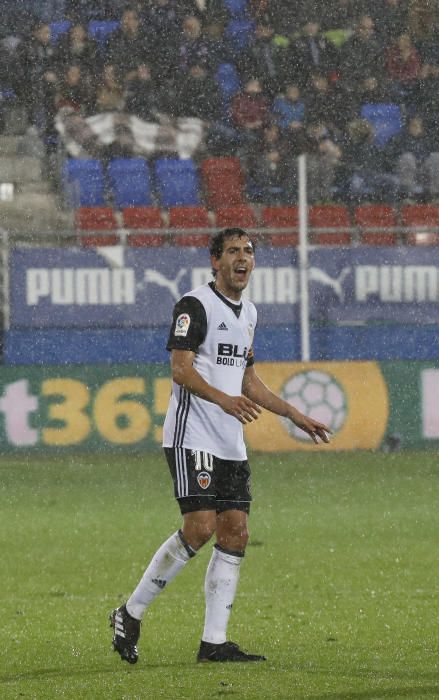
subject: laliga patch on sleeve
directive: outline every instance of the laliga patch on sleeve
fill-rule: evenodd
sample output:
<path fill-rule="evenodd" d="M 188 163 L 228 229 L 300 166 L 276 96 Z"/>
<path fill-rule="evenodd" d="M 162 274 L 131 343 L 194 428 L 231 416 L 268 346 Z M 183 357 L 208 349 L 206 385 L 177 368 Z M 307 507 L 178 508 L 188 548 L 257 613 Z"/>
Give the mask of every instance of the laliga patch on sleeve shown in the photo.
<path fill-rule="evenodd" d="M 179 315 L 176 321 L 174 333 L 175 336 L 186 337 L 188 332 L 191 320 L 189 315 L 185 313 Z"/>

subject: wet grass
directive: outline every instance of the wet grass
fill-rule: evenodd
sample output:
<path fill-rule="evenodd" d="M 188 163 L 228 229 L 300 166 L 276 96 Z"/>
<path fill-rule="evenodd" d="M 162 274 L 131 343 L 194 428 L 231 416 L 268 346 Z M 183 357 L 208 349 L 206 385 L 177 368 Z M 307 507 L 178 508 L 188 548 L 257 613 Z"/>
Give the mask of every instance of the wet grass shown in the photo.
<path fill-rule="evenodd" d="M 251 666 L 197 666 L 194 660 L 203 620 L 203 578 L 211 547 L 200 553 L 148 612 L 143 627 L 139 662 L 134 668 L 122 663 L 111 650 L 107 613 L 129 594 L 159 543 L 180 524 L 179 512 L 170 496 L 170 483 L 162 454 L 144 456 L 71 456 L 48 460 L 41 457 L 0 458 L 1 623 L 2 659 L 0 678 L 1 699 L 40 698 L 96 699 L 179 698 L 305 698 L 314 699 L 439 698 L 438 605 L 439 462 L 433 453 L 252 456 L 255 501 L 251 518 L 251 542 L 244 564 L 229 635 L 248 649 L 267 653 L 268 663 Z"/>

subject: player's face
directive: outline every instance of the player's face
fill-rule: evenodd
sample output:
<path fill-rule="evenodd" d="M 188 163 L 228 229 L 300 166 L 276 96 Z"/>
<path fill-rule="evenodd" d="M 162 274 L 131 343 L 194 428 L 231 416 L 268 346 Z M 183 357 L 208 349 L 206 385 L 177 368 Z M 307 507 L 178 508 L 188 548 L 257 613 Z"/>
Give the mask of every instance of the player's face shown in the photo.
<path fill-rule="evenodd" d="M 239 300 L 242 292 L 246 287 L 255 265 L 254 251 L 251 241 L 245 236 L 236 236 L 226 239 L 221 257 L 219 259 L 212 257 L 212 266 L 216 271 L 216 275 L 215 284 L 218 290 L 228 297 L 234 299 Z"/>

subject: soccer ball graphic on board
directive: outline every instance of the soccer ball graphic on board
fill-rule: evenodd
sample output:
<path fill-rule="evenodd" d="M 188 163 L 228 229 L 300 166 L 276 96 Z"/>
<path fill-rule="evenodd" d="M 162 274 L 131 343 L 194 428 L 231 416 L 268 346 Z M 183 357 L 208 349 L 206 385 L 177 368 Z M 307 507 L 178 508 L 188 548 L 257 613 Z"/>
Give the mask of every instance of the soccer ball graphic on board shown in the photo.
<path fill-rule="evenodd" d="M 347 414 L 347 397 L 340 383 L 330 373 L 314 370 L 300 372 L 289 378 L 284 384 L 281 391 L 282 398 L 294 406 L 303 413 L 327 425 L 334 435 L 341 429 L 345 422 Z M 310 441 L 310 437 L 290 421 L 283 418 L 281 420 L 292 437 L 301 441 Z"/>

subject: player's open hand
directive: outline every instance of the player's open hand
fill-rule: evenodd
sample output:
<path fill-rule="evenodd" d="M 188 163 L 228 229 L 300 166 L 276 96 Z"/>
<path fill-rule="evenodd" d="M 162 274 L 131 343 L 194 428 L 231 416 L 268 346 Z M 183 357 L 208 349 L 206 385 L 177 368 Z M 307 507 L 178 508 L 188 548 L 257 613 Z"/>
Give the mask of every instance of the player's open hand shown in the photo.
<path fill-rule="evenodd" d="M 329 436 L 332 432 L 326 425 L 315 420 L 296 411 L 288 417 L 293 421 L 295 425 L 301 429 L 311 437 L 314 443 L 318 444 L 319 439 L 324 443 L 329 443 L 330 439 Z"/>
<path fill-rule="evenodd" d="M 250 399 L 244 396 L 231 396 L 225 395 L 223 400 L 220 405 L 224 412 L 237 418 L 241 423 L 245 424 L 249 423 L 258 418 L 261 412 L 260 406 Z"/>

